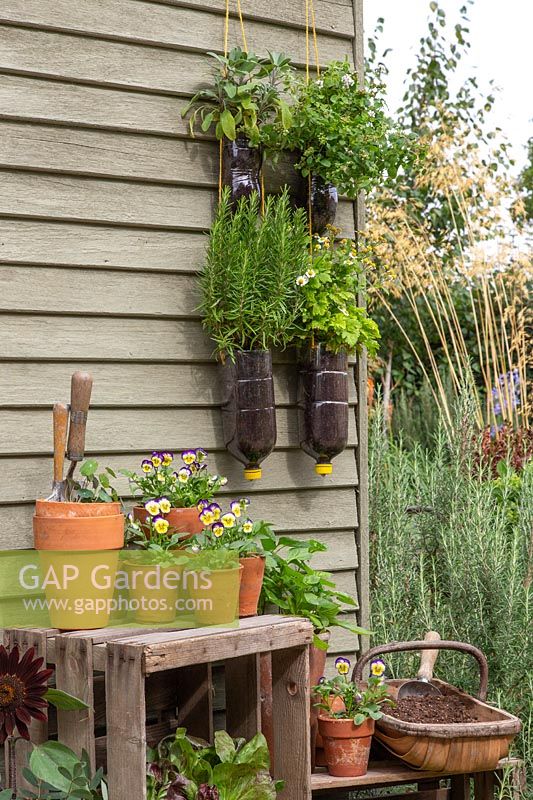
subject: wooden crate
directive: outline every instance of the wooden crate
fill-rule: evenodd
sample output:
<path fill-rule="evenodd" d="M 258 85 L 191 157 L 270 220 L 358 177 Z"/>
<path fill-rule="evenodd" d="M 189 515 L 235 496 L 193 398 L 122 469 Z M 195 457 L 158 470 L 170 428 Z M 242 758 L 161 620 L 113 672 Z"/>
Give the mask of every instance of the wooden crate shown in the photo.
<path fill-rule="evenodd" d="M 213 734 L 213 693 L 212 666 L 214 662 L 225 662 L 226 728 L 231 735 L 250 738 L 261 729 L 261 700 L 259 682 L 261 653 L 271 652 L 273 676 L 273 760 L 276 778 L 285 780 L 282 800 L 302 800 L 311 796 L 309 730 L 309 647 L 313 634 L 311 624 L 305 620 L 274 615 L 242 619 L 238 628 L 209 628 L 181 631 L 140 631 L 107 629 L 61 633 L 56 630 L 8 630 L 4 636 L 6 645 L 34 646 L 49 664 L 55 665 L 57 686 L 83 699 L 90 706 L 88 710 L 76 712 L 57 712 L 57 732 L 59 740 L 79 753 L 86 749 L 93 765 L 106 765 L 111 800 L 146 800 L 145 752 L 147 744 L 154 744 L 178 725 L 185 726 L 193 735 L 210 740 Z M 39 743 L 55 732 L 42 724 L 31 726 L 32 741 Z M 17 765 L 20 772 L 27 760 L 27 748 L 17 748 Z M 105 735 L 98 734 L 105 721 Z"/>

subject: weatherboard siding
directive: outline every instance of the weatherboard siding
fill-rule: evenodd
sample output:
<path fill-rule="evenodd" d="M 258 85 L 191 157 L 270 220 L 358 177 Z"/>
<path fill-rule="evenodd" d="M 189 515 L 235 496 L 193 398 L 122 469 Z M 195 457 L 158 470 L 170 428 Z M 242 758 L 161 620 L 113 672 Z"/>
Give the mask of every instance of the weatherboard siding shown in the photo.
<path fill-rule="evenodd" d="M 220 395 L 212 345 L 203 334 L 197 309 L 199 299 L 196 279 L 217 197 L 218 146 L 211 136 L 201 135 L 192 140 L 179 111 L 206 74 L 205 51 L 222 49 L 225 0 L 114 0 L 54 0 L 2 0 L 0 16 L 0 548 L 31 547 L 32 503 L 47 492 L 51 481 L 51 406 L 55 399 L 68 399 L 70 373 L 79 368 L 91 370 L 95 383 L 87 434 L 87 452 L 111 465 L 133 467 L 149 448 L 208 447 L 215 468 L 229 477 L 231 493 L 250 495 L 252 514 L 272 520 L 278 529 L 302 538 L 311 535 L 328 543 L 329 552 L 315 556 L 316 566 L 333 570 L 343 591 L 359 592 L 363 618 L 367 606 L 365 568 L 366 506 L 358 486 L 366 487 L 365 464 L 366 421 L 355 390 L 364 386 L 364 365 L 352 364 L 350 445 L 336 460 L 332 478 L 316 477 L 312 461 L 298 449 L 296 409 L 296 371 L 291 353 L 275 354 L 275 381 L 278 409 L 278 441 L 275 453 L 265 462 L 262 482 L 245 485 L 241 466 L 224 451 L 221 432 Z M 270 48 L 287 52 L 302 70 L 306 59 L 304 0 L 243 0 L 244 20 L 249 47 L 262 52 Z M 346 56 L 357 63 L 362 31 L 354 30 L 359 11 L 350 0 L 315 0 L 319 52 L 323 62 Z M 354 223 L 361 215 L 351 202 L 341 200 L 338 219 L 345 234 L 354 234 Z M 352 652 L 358 644 L 354 636 L 338 631 L 333 638 L 332 652 Z M 266 172 L 267 187 L 275 192 L 286 176 L 283 164 Z M 238 20 L 232 8 L 229 42 L 240 44 Z"/>

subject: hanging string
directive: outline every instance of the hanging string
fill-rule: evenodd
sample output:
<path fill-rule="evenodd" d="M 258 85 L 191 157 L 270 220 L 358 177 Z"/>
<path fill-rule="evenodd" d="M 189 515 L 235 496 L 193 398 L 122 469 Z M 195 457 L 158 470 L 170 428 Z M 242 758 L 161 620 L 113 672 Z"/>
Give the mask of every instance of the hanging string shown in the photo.
<path fill-rule="evenodd" d="M 315 57 L 315 61 L 317 77 L 320 77 L 320 63 L 318 47 L 318 42 L 316 28 L 316 24 L 314 4 L 314 0 L 309 0 L 311 15 L 313 40 Z"/>
<path fill-rule="evenodd" d="M 241 4 L 241 0 L 237 0 L 237 6 L 240 24 L 243 44 L 243 48 L 246 53 L 248 53 L 248 49 L 247 44 L 245 32 Z"/>

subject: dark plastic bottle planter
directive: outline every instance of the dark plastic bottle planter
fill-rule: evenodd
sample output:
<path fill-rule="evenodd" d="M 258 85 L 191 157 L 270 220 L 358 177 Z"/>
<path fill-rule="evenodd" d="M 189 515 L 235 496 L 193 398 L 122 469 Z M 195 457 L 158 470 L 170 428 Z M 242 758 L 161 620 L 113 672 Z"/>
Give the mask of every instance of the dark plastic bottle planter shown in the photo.
<path fill-rule="evenodd" d="M 305 208 L 307 215 L 311 210 L 312 233 L 317 234 L 323 234 L 327 226 L 334 224 L 338 205 L 338 193 L 335 187 L 318 175 L 312 175 L 310 182 L 308 177 L 300 179 L 296 202 L 299 207 Z"/>
<path fill-rule="evenodd" d="M 272 451 L 276 442 L 276 421 L 271 351 L 253 350 L 235 353 L 235 363 L 228 358 L 220 367 L 223 392 L 222 415 L 224 442 L 229 452 L 245 466 L 244 477 L 250 480 L 260 479 L 262 475 L 260 464 Z"/>
<path fill-rule="evenodd" d="M 346 448 L 348 440 L 349 407 L 348 402 L 348 361 L 346 352 L 334 354 L 327 350 L 323 344 L 304 349 L 300 354 L 298 396 L 299 439 L 301 448 L 316 461 L 315 470 L 318 475 L 330 475 L 333 469 L 331 460 Z"/>
<path fill-rule="evenodd" d="M 261 192 L 260 174 L 262 163 L 262 150 L 258 147 L 252 147 L 246 137 L 238 137 L 234 142 L 224 138 L 222 157 L 222 184 L 230 188 L 232 204 L 235 206 L 241 197 L 248 197 L 255 191 L 260 198 Z"/>

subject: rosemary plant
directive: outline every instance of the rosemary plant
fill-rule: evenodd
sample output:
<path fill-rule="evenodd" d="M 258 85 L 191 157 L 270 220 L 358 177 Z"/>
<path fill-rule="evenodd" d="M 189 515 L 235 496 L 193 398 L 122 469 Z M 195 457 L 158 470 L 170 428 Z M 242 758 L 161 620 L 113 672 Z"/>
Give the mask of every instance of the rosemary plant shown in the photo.
<path fill-rule="evenodd" d="M 267 197 L 263 215 L 259 214 L 259 199 L 256 194 L 240 200 L 236 210 L 232 213 L 229 192 L 224 190 L 211 231 L 205 264 L 201 277 L 203 300 L 201 306 L 204 327 L 213 339 L 222 358 L 228 355 L 231 359 L 236 351 L 287 346 L 301 300 L 296 278 L 307 269 L 309 241 L 305 212 L 301 209 L 292 210 L 287 190 L 280 195 Z"/>

